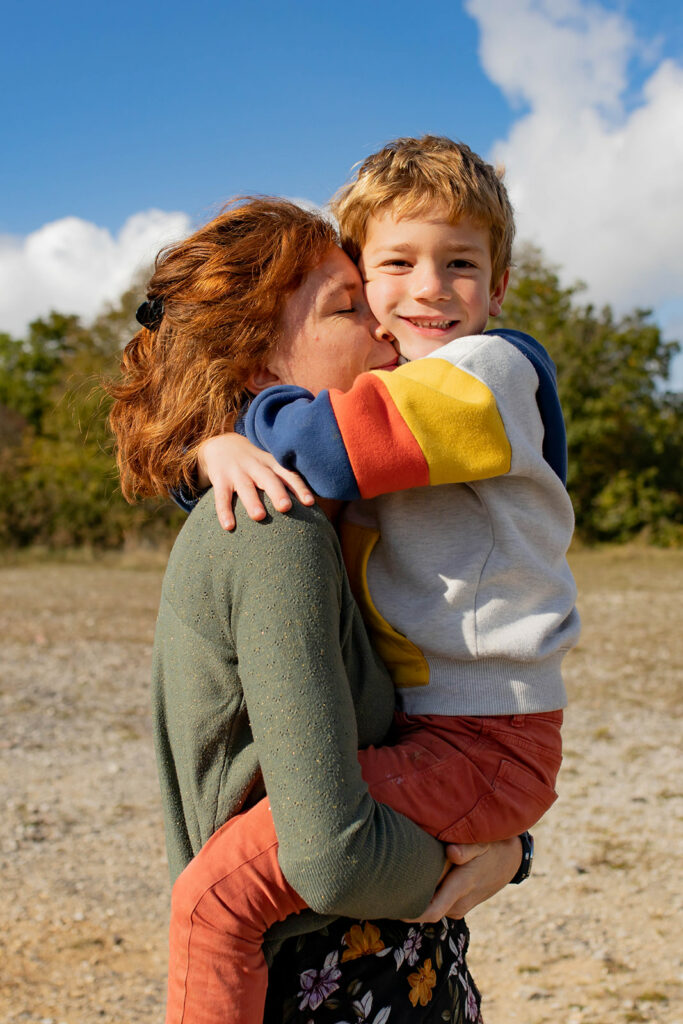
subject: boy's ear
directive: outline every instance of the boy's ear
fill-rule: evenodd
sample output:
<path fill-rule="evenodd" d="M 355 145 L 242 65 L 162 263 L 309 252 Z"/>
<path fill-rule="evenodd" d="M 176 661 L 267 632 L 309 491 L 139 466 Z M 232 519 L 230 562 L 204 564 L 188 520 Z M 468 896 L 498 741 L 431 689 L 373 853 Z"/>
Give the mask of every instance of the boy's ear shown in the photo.
<path fill-rule="evenodd" d="M 265 366 L 252 373 L 248 378 L 246 382 L 246 387 L 248 391 L 254 394 L 258 394 L 267 388 L 281 383 L 280 378 Z"/>
<path fill-rule="evenodd" d="M 490 296 L 489 311 L 489 316 L 495 317 L 501 313 L 502 305 L 508 286 L 511 269 L 507 268 L 502 275 Z"/>

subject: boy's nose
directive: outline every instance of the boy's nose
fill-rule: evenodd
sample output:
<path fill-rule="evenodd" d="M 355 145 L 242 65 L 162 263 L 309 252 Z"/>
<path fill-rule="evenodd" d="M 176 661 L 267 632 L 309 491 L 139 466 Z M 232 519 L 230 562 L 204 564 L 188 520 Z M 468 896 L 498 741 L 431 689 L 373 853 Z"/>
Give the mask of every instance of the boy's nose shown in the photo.
<path fill-rule="evenodd" d="M 434 301 L 448 298 L 448 290 L 447 286 L 446 275 L 439 272 L 438 268 L 432 267 L 425 267 L 414 277 L 414 287 L 413 294 L 415 298 L 430 301 Z"/>

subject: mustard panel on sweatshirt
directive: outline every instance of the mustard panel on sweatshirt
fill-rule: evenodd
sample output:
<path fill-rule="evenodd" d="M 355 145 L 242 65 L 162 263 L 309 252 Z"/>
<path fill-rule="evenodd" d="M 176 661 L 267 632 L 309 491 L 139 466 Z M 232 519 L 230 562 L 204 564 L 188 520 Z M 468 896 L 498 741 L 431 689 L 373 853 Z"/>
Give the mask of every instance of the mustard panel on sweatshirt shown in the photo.
<path fill-rule="evenodd" d="M 509 472 L 511 464 L 511 448 L 494 396 L 486 385 L 475 377 L 444 359 L 426 358 L 406 364 L 392 373 L 380 372 L 384 383 L 398 409 L 421 448 L 428 463 L 431 485 L 458 483 L 490 478 Z"/>
<path fill-rule="evenodd" d="M 367 573 L 369 558 L 380 536 L 379 531 L 345 520 L 341 526 L 341 542 L 344 559 L 352 590 L 373 640 L 374 647 L 388 668 L 395 686 L 401 688 L 427 686 L 429 681 L 429 666 L 423 654 L 418 647 L 391 626 L 379 613 L 372 600 L 367 581 Z"/>

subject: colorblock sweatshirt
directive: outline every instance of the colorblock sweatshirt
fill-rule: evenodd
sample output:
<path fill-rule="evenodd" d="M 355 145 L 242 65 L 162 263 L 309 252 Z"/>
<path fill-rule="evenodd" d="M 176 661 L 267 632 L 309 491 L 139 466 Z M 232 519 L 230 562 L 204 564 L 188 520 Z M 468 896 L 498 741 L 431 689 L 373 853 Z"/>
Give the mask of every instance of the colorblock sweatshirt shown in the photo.
<path fill-rule="evenodd" d="M 560 665 L 579 633 L 575 586 L 565 556 L 573 531 L 573 513 L 566 487 L 566 440 L 553 363 L 541 345 L 526 334 L 508 330 L 458 339 L 429 355 L 390 372 L 374 371 L 361 375 L 348 392 L 324 391 L 315 397 L 300 387 L 275 387 L 254 398 L 244 418 L 248 438 L 303 475 L 320 496 L 350 500 L 342 527 L 342 547 L 353 588 L 376 647 L 391 672 L 403 710 L 412 714 L 477 715 L 532 713 L 558 709 L 567 703 Z"/>

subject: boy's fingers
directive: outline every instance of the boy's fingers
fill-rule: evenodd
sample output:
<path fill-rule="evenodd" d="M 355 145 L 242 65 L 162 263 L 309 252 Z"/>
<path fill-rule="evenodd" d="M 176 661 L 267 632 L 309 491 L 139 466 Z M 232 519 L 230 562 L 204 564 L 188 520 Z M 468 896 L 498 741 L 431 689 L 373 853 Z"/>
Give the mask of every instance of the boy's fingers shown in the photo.
<path fill-rule="evenodd" d="M 253 480 L 248 477 L 242 476 L 235 484 L 235 490 L 245 509 L 249 517 L 254 521 L 259 521 L 266 517 L 266 510 L 261 500 Z"/>
<path fill-rule="evenodd" d="M 279 475 L 285 482 L 287 486 L 302 504 L 311 505 L 315 503 L 315 497 L 306 483 L 300 475 L 294 471 L 282 470 Z"/>
<path fill-rule="evenodd" d="M 311 505 L 315 502 L 315 497 L 308 486 L 300 475 L 294 471 L 286 470 L 270 455 L 263 453 L 267 458 L 267 462 L 262 464 L 259 477 L 255 471 L 253 475 L 258 486 L 266 492 L 277 509 L 282 512 L 287 511 L 292 508 L 292 503 L 289 490 L 304 504 Z"/>
<path fill-rule="evenodd" d="M 264 490 L 272 502 L 275 508 L 282 512 L 288 511 L 292 506 L 292 501 L 282 481 L 276 474 L 268 470 L 258 482 L 260 487 Z"/>
<path fill-rule="evenodd" d="M 271 455 L 267 453 L 262 453 L 264 457 L 264 468 L 269 471 L 291 491 L 303 504 L 311 505 L 315 502 L 315 497 L 302 477 L 296 472 L 285 468 Z M 258 485 L 264 488 L 273 501 L 273 495 L 264 482 L 260 481 Z M 291 500 L 287 506 L 287 508 L 291 507 Z M 286 510 L 283 505 L 281 510 Z"/>
<path fill-rule="evenodd" d="M 230 531 L 234 530 L 235 526 L 235 519 L 232 506 L 233 491 L 231 487 L 218 484 L 214 487 L 214 498 L 217 516 L 221 525 L 225 530 Z"/>

